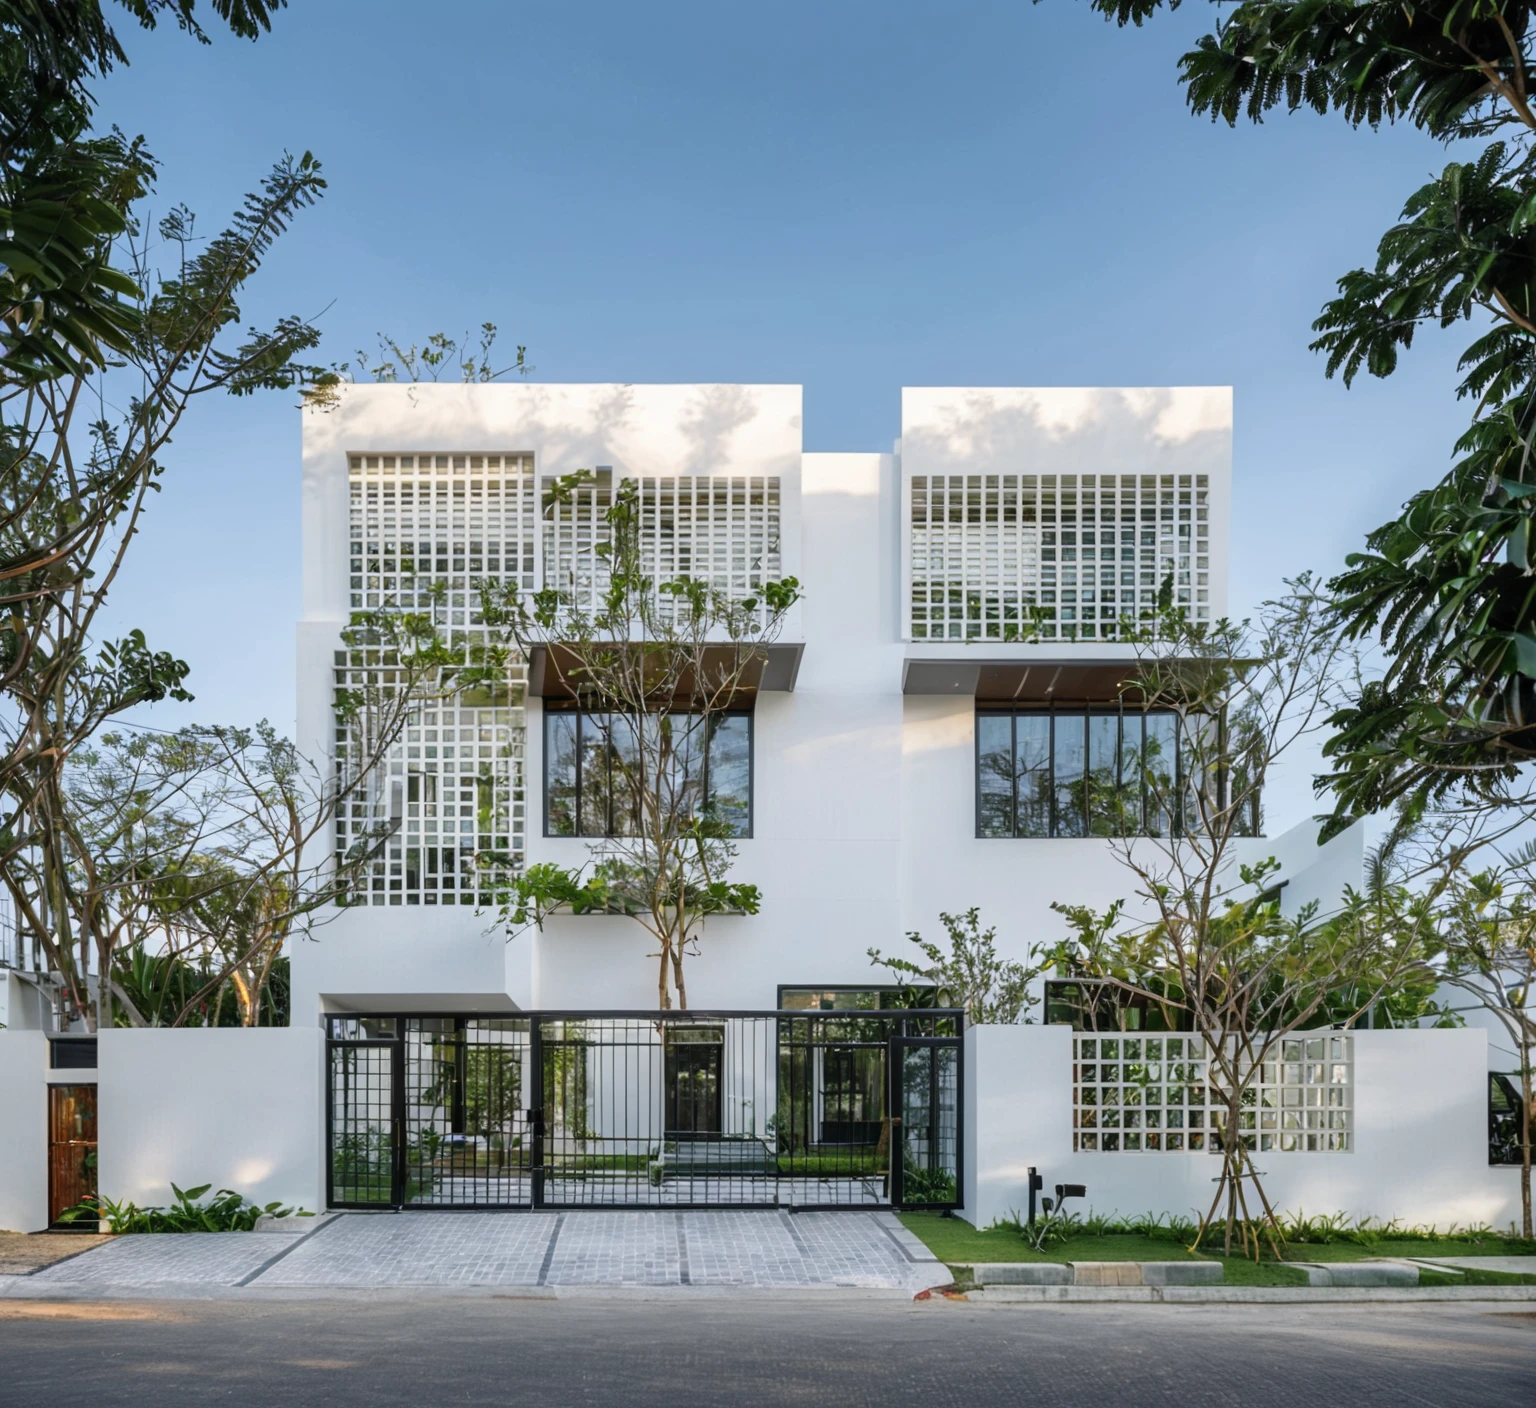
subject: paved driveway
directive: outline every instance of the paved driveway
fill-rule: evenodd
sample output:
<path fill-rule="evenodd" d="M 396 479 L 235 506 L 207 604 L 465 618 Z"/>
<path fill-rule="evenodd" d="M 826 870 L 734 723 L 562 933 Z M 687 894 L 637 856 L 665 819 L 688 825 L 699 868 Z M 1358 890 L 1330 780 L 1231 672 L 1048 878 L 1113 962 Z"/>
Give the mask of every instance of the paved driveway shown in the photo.
<path fill-rule="evenodd" d="M 566 1288 L 696 1286 L 802 1289 L 849 1287 L 913 1292 L 949 1279 L 946 1271 L 891 1213 L 597 1211 L 556 1213 L 426 1212 L 340 1214 L 307 1234 L 249 1233 L 127 1236 L 8 1285 L 11 1295 L 185 1287 L 352 1288 L 501 1286 Z"/>

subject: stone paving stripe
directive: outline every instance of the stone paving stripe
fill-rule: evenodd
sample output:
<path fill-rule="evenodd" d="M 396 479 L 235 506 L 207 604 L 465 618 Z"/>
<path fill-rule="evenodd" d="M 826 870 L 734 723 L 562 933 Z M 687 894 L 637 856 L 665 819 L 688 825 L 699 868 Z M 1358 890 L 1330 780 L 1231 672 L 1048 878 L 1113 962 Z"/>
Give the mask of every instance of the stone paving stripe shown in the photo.
<path fill-rule="evenodd" d="M 536 1284 L 540 1286 L 547 1285 L 550 1270 L 566 1214 L 562 1212 L 558 1214 L 544 1256 Z"/>
<path fill-rule="evenodd" d="M 678 1245 L 680 1283 L 684 1285 L 692 1285 L 688 1257 L 688 1245 L 683 1212 L 677 1212 L 675 1216 L 675 1228 Z"/>
<path fill-rule="evenodd" d="M 795 1225 L 792 1214 L 781 1209 L 779 1213 L 779 1217 L 787 1233 L 802 1257 L 810 1257 L 810 1251 Z"/>
<path fill-rule="evenodd" d="M 346 1215 L 339 1212 L 321 1222 L 310 1231 L 296 1238 L 288 1234 L 268 1234 L 272 1235 L 284 1235 L 288 1243 L 268 1260 L 244 1277 L 234 1283 L 238 1287 L 247 1286 L 303 1244 Z"/>
<path fill-rule="evenodd" d="M 41 1284 L 125 1288 L 157 1286 L 175 1283 L 232 1286 L 272 1256 L 271 1233 L 235 1232 L 230 1233 L 174 1233 L 121 1235 L 95 1250 L 37 1273 L 31 1280 Z"/>

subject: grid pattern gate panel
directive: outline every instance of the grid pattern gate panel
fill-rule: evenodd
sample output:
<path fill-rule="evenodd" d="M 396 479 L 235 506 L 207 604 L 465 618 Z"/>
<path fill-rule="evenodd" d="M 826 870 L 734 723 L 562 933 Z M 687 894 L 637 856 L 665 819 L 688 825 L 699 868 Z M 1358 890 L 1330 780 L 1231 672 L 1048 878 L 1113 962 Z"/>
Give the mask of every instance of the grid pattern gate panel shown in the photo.
<path fill-rule="evenodd" d="M 421 1017 L 407 1019 L 404 1031 L 404 1202 L 410 1206 L 469 1207 L 515 1206 L 528 1203 L 531 1195 L 531 1129 L 527 1118 L 526 1079 L 531 1070 L 528 1019 Z"/>
<path fill-rule="evenodd" d="M 1197 621 L 1210 620 L 1209 482 L 1206 474 L 1110 475 L 992 474 L 913 476 L 910 483 L 910 585 L 907 631 L 914 640 L 1111 640 L 1120 637 L 1122 621 L 1144 622 L 1154 619 L 1163 589 Z"/>
<path fill-rule="evenodd" d="M 330 1170 L 330 1204 L 340 1206 L 390 1205 L 393 1200 L 394 1141 L 393 1134 L 394 1047 L 389 1045 L 332 1045 L 329 1049 Z"/>
<path fill-rule="evenodd" d="M 525 833 L 525 665 L 513 664 L 505 688 L 423 698 L 402 738 L 337 820 L 337 856 L 383 841 L 379 855 L 351 901 L 374 904 L 486 904 L 492 901 L 492 874 L 474 858 L 491 850 L 521 862 Z M 536 508 L 532 456 L 515 454 L 351 455 L 350 460 L 350 601 L 354 611 L 391 607 L 432 613 L 467 660 L 490 642 L 478 613 L 479 592 L 492 581 L 534 587 Z M 392 663 L 379 649 L 355 648 L 336 652 L 335 674 L 337 689 L 389 689 Z M 368 740 L 338 718 L 335 749 L 342 769 L 368 752 Z"/>
<path fill-rule="evenodd" d="M 1212 1054 L 1204 1039 L 1189 1035 L 1108 1035 L 1099 1033 L 1075 1035 L 1073 1072 L 1074 1148 L 1077 1152 L 1219 1153 L 1227 1111 L 1218 1089 L 1214 1089 Z M 1352 1038 L 1336 1032 L 1282 1038 L 1245 1083 L 1238 1130 L 1247 1147 L 1263 1152 L 1350 1152 L 1353 1147 L 1354 1062 Z"/>
<path fill-rule="evenodd" d="M 898 1011 L 484 1016 L 333 1016 L 329 1017 L 331 1201 L 344 1206 L 471 1207 L 805 1207 L 956 1206 L 962 1133 L 960 1013 Z"/>

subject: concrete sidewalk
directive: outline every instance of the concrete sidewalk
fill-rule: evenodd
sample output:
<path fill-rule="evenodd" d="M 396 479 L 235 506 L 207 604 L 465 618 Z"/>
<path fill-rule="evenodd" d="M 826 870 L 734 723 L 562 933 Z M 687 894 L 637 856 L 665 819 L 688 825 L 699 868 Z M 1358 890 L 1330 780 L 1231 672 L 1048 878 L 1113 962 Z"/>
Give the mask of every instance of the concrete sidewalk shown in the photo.
<path fill-rule="evenodd" d="M 949 1271 L 889 1213 L 573 1211 L 531 1213 L 455 1212 L 351 1213 L 338 1215 L 304 1234 L 242 1233 L 125 1236 L 29 1276 L 0 1277 L 0 1296 L 38 1297 L 58 1294 L 344 1288 L 369 1291 L 416 1287 L 599 1288 L 721 1287 L 766 1290 L 863 1289 L 912 1293 L 949 1280 Z"/>

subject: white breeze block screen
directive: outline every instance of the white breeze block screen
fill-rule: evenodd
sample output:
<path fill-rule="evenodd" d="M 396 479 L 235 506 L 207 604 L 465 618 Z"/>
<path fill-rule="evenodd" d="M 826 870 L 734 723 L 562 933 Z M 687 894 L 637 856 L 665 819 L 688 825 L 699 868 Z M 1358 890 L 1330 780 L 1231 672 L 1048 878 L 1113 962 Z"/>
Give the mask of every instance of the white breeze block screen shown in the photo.
<path fill-rule="evenodd" d="M 489 904 L 489 876 L 474 866 L 475 853 L 494 849 L 521 859 L 525 832 L 523 666 L 514 666 L 504 691 L 461 694 L 448 702 L 424 700 L 386 766 L 337 822 L 337 853 L 388 826 L 392 833 L 353 902 L 380 904 Z M 534 586 L 535 497 L 532 455 L 520 454 L 350 455 L 350 602 L 354 610 L 387 606 L 434 611 L 453 641 L 467 652 L 486 638 L 477 616 L 478 591 L 490 579 Z M 388 684 L 388 665 L 375 650 L 337 650 L 334 669 L 338 687 Z M 338 726 L 335 747 L 342 767 L 358 741 Z M 434 608 L 429 591 L 436 583 L 447 593 Z"/>
<path fill-rule="evenodd" d="M 1209 1050 L 1203 1038 L 1189 1035 L 1082 1034 L 1075 1035 L 1073 1072 L 1074 1150 L 1081 1152 L 1220 1152 L 1219 1124 L 1226 1112 L 1210 1088 Z M 1353 1148 L 1353 1042 L 1350 1036 L 1331 1032 L 1282 1038 L 1273 1055 L 1245 1088 L 1239 1130 L 1248 1147 L 1261 1151 L 1304 1152 L 1347 1152 Z"/>
<path fill-rule="evenodd" d="M 704 580 L 737 599 L 760 595 L 764 583 L 781 576 L 781 482 L 778 476 L 680 475 L 637 477 L 643 571 L 655 581 L 666 581 L 685 575 Z M 575 607 L 593 611 L 606 584 L 605 562 L 593 549 L 609 537 L 605 515 L 614 498 L 613 471 L 603 469 L 563 501 L 553 498 L 554 479 L 543 479 L 543 584 L 567 593 Z"/>
<path fill-rule="evenodd" d="M 1210 620 L 1210 486 L 1207 474 L 988 474 L 913 475 L 910 482 L 910 587 L 907 628 L 913 640 L 1116 640 L 1122 620 L 1151 620 L 1164 590 L 1197 621 Z"/>

